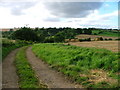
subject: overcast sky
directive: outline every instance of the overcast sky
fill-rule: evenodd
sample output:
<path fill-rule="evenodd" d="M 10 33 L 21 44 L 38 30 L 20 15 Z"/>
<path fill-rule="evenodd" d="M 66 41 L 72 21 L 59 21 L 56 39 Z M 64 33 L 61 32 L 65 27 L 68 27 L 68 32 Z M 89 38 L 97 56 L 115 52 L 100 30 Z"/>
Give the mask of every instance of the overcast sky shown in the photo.
<path fill-rule="evenodd" d="M 0 28 L 5 28 L 22 27 L 26 25 L 27 25 L 30 27 L 70 27 L 77 28 L 81 27 L 82 28 L 87 27 L 106 28 L 118 28 L 118 2 L 114 0 L 111 0 L 115 2 L 77 2 L 63 2 L 60 0 L 57 2 L 44 2 L 40 0 L 30 0 L 16 1 L 4 0 L 0 0 Z M 98 1 L 102 1 L 100 0 L 95 0 Z"/>

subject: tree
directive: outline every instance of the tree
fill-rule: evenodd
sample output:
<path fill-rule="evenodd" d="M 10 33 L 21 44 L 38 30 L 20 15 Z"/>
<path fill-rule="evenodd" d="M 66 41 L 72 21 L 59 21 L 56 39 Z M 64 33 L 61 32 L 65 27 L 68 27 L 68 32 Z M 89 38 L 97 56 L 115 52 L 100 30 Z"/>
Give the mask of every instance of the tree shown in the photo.
<path fill-rule="evenodd" d="M 78 34 L 82 34 L 82 29 L 81 28 L 77 28 L 76 30 L 75 28 L 75 32 Z"/>
<path fill-rule="evenodd" d="M 90 34 L 91 35 L 92 34 L 92 30 L 90 29 L 84 28 L 83 30 L 84 34 Z"/>
<path fill-rule="evenodd" d="M 62 42 L 66 39 L 65 38 L 64 32 L 61 32 L 57 33 L 54 37 L 54 41 L 57 42 Z"/>
<path fill-rule="evenodd" d="M 31 29 L 26 27 L 22 27 L 24 28 L 21 28 L 13 33 L 12 37 L 14 38 L 12 39 L 16 39 L 30 41 L 38 41 L 38 37 L 36 33 Z"/>
<path fill-rule="evenodd" d="M 44 41 L 44 43 L 54 43 L 54 36 L 50 36 L 52 37 L 46 37 Z"/>

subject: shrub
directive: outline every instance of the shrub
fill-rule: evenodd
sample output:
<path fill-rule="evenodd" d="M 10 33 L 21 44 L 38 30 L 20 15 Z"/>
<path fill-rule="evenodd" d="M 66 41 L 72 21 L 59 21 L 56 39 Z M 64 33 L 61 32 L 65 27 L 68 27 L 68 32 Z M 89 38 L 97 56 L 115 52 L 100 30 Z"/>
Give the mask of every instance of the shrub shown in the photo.
<path fill-rule="evenodd" d="M 84 39 L 79 39 L 80 42 L 85 41 L 91 41 L 91 38 L 88 38 Z"/>
<path fill-rule="evenodd" d="M 112 38 L 107 39 L 110 40 L 112 40 Z"/>
<path fill-rule="evenodd" d="M 114 40 L 120 40 L 120 38 L 116 39 Z"/>
<path fill-rule="evenodd" d="M 103 39 L 101 36 L 100 38 L 101 42 Z"/>
<path fill-rule="evenodd" d="M 107 41 L 108 39 L 107 38 L 103 39 Z"/>

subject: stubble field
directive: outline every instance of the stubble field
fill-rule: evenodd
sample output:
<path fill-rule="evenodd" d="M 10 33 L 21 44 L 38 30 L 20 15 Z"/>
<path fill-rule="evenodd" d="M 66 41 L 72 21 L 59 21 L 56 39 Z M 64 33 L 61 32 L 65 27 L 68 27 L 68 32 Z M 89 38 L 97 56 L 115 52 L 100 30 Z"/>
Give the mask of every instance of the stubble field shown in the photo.
<path fill-rule="evenodd" d="M 105 49 L 110 50 L 114 52 L 119 52 L 119 41 L 92 41 L 90 42 L 69 42 L 69 44 L 77 46 L 88 47 L 92 47 Z"/>

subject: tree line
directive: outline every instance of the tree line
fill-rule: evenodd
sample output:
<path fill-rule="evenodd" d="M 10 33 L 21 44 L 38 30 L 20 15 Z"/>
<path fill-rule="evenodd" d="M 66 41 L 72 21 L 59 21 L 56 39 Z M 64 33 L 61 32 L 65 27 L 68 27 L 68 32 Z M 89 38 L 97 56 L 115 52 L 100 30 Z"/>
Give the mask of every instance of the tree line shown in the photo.
<path fill-rule="evenodd" d="M 53 27 L 55 28 L 48 27 L 50 28 L 34 28 L 26 27 L 23 27 L 19 28 L 19 29 L 15 31 L 11 29 L 11 30 L 6 32 L 2 32 L 3 39 L 4 38 L 8 37 L 6 38 L 17 40 L 15 39 L 30 41 L 36 42 L 47 43 L 62 42 L 64 42 L 65 39 L 74 39 L 76 35 L 85 34 L 90 34 L 88 35 L 94 34 L 92 35 L 96 35 L 98 34 L 93 32 L 94 30 L 98 30 L 100 32 L 98 33 L 103 33 L 103 31 L 107 31 L 111 32 L 113 30 L 109 29 L 111 30 L 107 29 L 103 29 L 91 28 L 72 28 L 68 27 L 60 28 Z"/>
<path fill-rule="evenodd" d="M 12 30 L 6 33 L 9 33 L 5 35 L 4 33 L 3 36 L 4 37 L 8 37 L 8 38 L 16 40 L 16 39 L 30 41 L 45 43 L 61 42 L 64 42 L 65 39 L 74 39 L 76 35 L 83 34 L 92 34 L 92 29 L 90 28 L 86 29 L 88 28 L 75 28 L 77 29 L 73 28 L 68 28 L 70 27 L 62 28 L 50 28 L 52 27 L 48 28 L 33 28 L 35 29 L 28 27 L 21 27 L 21 28 L 15 31 L 12 31 Z"/>

